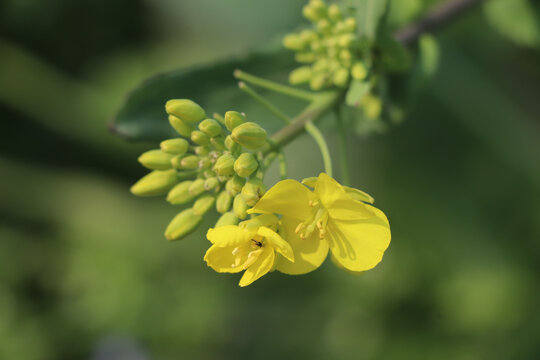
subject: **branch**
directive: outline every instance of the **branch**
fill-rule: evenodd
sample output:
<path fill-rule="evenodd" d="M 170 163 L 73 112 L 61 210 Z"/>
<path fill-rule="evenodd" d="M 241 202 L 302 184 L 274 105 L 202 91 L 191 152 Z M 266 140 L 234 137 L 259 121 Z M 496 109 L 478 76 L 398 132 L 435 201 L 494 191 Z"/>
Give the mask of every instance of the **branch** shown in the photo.
<path fill-rule="evenodd" d="M 405 45 L 411 45 L 419 38 L 422 33 L 433 31 L 445 25 L 472 8 L 482 3 L 485 0 L 449 0 L 435 7 L 423 18 L 417 22 L 400 29 L 394 33 L 394 37 Z"/>

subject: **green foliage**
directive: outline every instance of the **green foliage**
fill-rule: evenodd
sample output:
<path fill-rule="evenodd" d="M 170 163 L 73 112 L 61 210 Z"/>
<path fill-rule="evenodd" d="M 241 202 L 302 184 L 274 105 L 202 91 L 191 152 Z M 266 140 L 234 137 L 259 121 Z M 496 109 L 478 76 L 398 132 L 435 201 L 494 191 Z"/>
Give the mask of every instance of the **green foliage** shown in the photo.
<path fill-rule="evenodd" d="M 529 0 L 492 0 L 486 2 L 484 6 L 485 15 L 493 27 L 510 40 L 521 46 L 530 46 L 532 47 L 540 45 L 540 21 L 536 15 L 533 7 Z"/>
<path fill-rule="evenodd" d="M 348 91 L 346 95 L 346 104 L 350 106 L 358 106 L 361 101 L 366 94 L 369 93 L 371 86 L 369 78 L 362 80 L 353 80 Z"/>
<path fill-rule="evenodd" d="M 367 38 L 369 40 L 374 41 L 376 36 L 379 21 L 384 15 L 388 5 L 389 5 L 388 0 L 351 0 L 351 5 L 356 8 L 357 22 L 357 31 L 359 36 Z"/>

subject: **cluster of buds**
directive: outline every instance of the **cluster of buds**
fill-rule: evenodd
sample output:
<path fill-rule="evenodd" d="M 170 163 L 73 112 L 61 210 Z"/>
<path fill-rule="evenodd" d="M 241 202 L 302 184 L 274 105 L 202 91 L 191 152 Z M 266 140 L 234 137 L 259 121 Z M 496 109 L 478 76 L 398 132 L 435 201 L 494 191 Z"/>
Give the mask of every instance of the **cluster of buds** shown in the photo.
<path fill-rule="evenodd" d="M 308 83 L 313 90 L 318 90 L 329 86 L 346 87 L 351 78 L 362 80 L 367 76 L 367 70 L 361 55 L 361 42 L 356 33 L 357 24 L 354 17 L 345 16 L 342 10 L 335 4 L 328 5 L 322 0 L 311 0 L 303 9 L 303 16 L 313 23 L 313 28 L 286 35 L 283 41 L 285 47 L 296 52 L 295 60 L 300 63 L 309 64 L 300 67 L 292 71 L 289 76 L 289 82 L 294 85 Z"/>
<path fill-rule="evenodd" d="M 257 202 L 266 190 L 262 181 L 262 172 L 260 168 L 260 150 L 266 143 L 267 132 L 256 123 L 247 121 L 245 114 L 234 111 L 227 111 L 223 117 L 215 114 L 213 118 L 207 118 L 205 110 L 193 101 L 185 99 L 174 99 L 167 102 L 165 107 L 169 117 L 169 123 L 181 137 L 166 140 L 160 143 L 160 148 L 145 152 L 138 159 L 141 164 L 152 171 L 141 179 L 131 187 L 131 193 L 140 196 L 167 195 L 166 200 L 173 205 L 181 205 L 192 204 L 192 206 L 180 212 L 169 224 L 164 235 L 170 240 L 177 240 L 192 232 L 200 223 L 204 215 L 214 207 L 221 215 L 216 226 L 236 224 L 247 217 L 247 210 Z"/>

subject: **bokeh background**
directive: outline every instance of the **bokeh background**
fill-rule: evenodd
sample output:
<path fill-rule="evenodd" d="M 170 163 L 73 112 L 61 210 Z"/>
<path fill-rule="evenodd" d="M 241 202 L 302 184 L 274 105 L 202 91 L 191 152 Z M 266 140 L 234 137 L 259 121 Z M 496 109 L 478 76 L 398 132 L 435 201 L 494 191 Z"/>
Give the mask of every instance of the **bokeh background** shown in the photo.
<path fill-rule="evenodd" d="M 238 276 L 215 274 L 201 259 L 208 245 L 203 229 L 181 242 L 168 243 L 161 234 L 177 210 L 160 199 L 140 199 L 129 194 L 128 187 L 146 172 L 136 161 L 137 154 L 155 145 L 128 143 L 106 130 L 129 91 L 150 75 L 239 54 L 298 27 L 303 1 L 197 0 L 182 1 L 164 0 L 3 0 L 0 7 L 0 358 L 5 359 L 277 359 L 540 359 L 540 130 L 540 36 L 538 3 L 529 7 L 528 21 L 509 13 L 506 25 L 479 7 L 435 34 L 442 51 L 439 72 L 419 95 L 404 122 L 386 133 L 365 137 L 350 135 L 354 184 L 372 194 L 390 219 L 394 238 L 382 264 L 362 276 L 349 275 L 328 264 L 312 274 L 294 277 L 273 273 L 244 289 L 237 287 Z M 306 136 L 287 147 L 290 177 L 300 179 L 320 172 L 322 164 L 316 148 Z M 421 16 L 435 1 L 395 0 L 391 20 L 395 29 Z M 327 130 L 334 154 L 336 136 Z"/>

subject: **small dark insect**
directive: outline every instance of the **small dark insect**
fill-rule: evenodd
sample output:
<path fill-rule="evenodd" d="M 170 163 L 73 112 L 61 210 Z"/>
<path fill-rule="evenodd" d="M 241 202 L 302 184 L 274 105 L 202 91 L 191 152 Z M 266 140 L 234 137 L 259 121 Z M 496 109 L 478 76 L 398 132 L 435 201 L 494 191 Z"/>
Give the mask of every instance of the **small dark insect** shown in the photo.
<path fill-rule="evenodd" d="M 262 242 L 260 242 L 254 239 L 251 240 L 255 243 L 256 246 L 261 247 L 262 247 L 263 243 L 262 245 Z"/>

